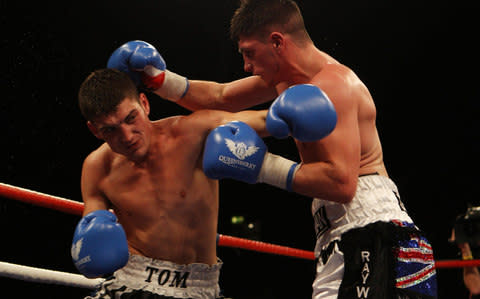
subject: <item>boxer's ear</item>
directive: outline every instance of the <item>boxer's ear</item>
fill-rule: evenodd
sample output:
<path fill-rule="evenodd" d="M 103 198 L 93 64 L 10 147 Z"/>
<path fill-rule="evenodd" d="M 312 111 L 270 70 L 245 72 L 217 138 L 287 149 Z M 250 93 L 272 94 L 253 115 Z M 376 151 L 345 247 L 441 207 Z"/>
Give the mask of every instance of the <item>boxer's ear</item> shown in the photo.
<path fill-rule="evenodd" d="M 283 47 L 285 41 L 284 38 L 283 34 L 279 32 L 272 32 L 270 35 L 270 42 L 275 49 L 279 49 Z"/>
<path fill-rule="evenodd" d="M 139 101 L 141 106 L 144 110 L 147 116 L 150 112 L 150 107 L 148 99 L 144 93 L 140 93 L 139 96 Z"/>
<path fill-rule="evenodd" d="M 90 131 L 93 135 L 99 139 L 102 139 L 97 129 L 94 124 L 90 121 L 87 121 L 87 126 Z"/>

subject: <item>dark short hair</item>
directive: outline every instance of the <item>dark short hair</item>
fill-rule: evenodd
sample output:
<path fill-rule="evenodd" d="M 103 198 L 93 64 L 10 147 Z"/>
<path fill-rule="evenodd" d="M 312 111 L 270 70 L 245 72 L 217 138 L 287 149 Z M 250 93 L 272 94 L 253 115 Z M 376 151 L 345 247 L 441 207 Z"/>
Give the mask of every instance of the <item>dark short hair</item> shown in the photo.
<path fill-rule="evenodd" d="M 85 119 L 91 121 L 100 116 L 103 116 L 115 111 L 120 103 L 126 98 L 139 99 L 139 93 L 134 83 L 125 73 L 115 69 L 99 69 L 91 73 L 83 82 L 80 87 L 78 95 L 79 107 Z"/>
<path fill-rule="evenodd" d="M 230 23 L 230 36 L 233 41 L 238 42 L 240 36 L 252 36 L 257 35 L 261 37 L 269 33 L 272 26 L 277 27 L 276 30 L 281 30 L 283 33 L 296 34 L 303 38 L 310 39 L 306 30 L 301 12 L 296 2 L 289 0 L 240 0 L 240 6 L 235 12 Z"/>

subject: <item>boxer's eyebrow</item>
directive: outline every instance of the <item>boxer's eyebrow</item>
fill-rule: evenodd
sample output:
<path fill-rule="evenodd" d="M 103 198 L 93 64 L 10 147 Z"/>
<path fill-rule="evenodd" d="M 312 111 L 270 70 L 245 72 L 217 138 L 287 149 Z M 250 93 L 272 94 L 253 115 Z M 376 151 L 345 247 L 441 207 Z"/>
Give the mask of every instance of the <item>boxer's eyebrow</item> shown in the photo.
<path fill-rule="evenodd" d="M 118 127 L 123 123 L 129 123 L 136 117 L 138 113 L 137 109 L 132 109 L 126 117 L 121 121 L 117 123 L 106 123 L 102 124 L 99 126 L 99 130 L 103 132 L 107 132 Z"/>

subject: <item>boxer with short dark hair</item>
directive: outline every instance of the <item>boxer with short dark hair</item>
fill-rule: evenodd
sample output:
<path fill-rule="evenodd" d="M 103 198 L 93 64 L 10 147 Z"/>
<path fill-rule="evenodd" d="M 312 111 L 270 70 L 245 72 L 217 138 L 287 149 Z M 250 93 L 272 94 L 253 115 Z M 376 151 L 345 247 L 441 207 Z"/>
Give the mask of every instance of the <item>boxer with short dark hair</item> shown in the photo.
<path fill-rule="evenodd" d="M 117 298 L 121 296 L 148 296 L 155 293 L 156 298 L 220 298 L 218 281 L 221 264 L 216 256 L 217 221 L 219 194 L 217 177 L 233 176 L 245 180 L 260 180 L 265 183 L 287 185 L 289 169 L 277 166 L 279 159 L 292 166 L 296 163 L 269 153 L 261 137 L 268 134 L 265 122 L 267 111 L 246 111 L 233 113 L 217 110 L 201 110 L 186 116 L 175 116 L 155 121 L 149 121 L 150 106 L 146 95 L 138 92 L 136 86 L 125 73 L 114 69 L 102 69 L 94 72 L 85 79 L 79 90 L 79 106 L 91 132 L 105 143 L 88 155 L 83 164 L 81 184 L 82 195 L 85 205 L 84 214 L 75 231 L 71 251 L 73 260 L 78 270 L 87 277 L 98 277 L 113 273 L 113 278 L 106 281 L 93 298 Z M 311 108 L 334 113 L 318 89 L 307 86 L 296 87 L 310 95 L 306 101 Z M 307 131 L 309 137 L 325 135 L 325 128 L 330 126 L 320 125 L 318 130 L 297 127 L 295 135 Z M 202 167 L 211 163 L 210 177 L 206 176 Z M 215 143 L 204 142 L 207 137 L 215 136 Z M 282 97 L 286 102 L 293 96 L 286 92 Z M 244 166 L 245 172 L 236 173 Z"/>
<path fill-rule="evenodd" d="M 218 283 L 219 273 L 222 263 L 217 259 L 216 248 L 218 205 L 218 182 L 205 176 L 202 170 L 202 157 L 204 141 L 208 133 L 217 126 L 235 120 L 247 123 L 262 134 L 265 130 L 265 111 L 248 111 L 237 113 L 204 110 L 185 116 L 175 116 L 155 121 L 149 121 L 149 103 L 145 94 L 137 92 L 137 88 L 125 73 L 111 69 L 102 69 L 94 72 L 85 79 L 79 91 L 79 105 L 91 132 L 105 143 L 88 155 L 83 164 L 81 183 L 82 196 L 85 204 L 84 216 L 77 226 L 72 245 L 72 258 L 79 271 L 89 278 L 113 274 L 113 278 L 106 280 L 93 298 L 118 298 L 122 296 L 136 296 L 156 294 L 156 298 L 217 298 L 221 297 Z"/>
<path fill-rule="evenodd" d="M 316 278 L 313 284 L 313 298 L 437 298 L 436 281 L 432 249 L 420 230 L 413 223 L 401 201 L 397 188 L 388 175 L 383 159 L 382 147 L 376 126 L 376 108 L 368 89 L 352 70 L 316 47 L 306 30 L 298 4 L 290 0 L 243 0 L 231 19 L 231 35 L 244 59 L 244 70 L 253 76 L 226 83 L 197 80 L 191 80 L 167 70 L 165 62 L 153 46 L 128 47 L 129 42 L 113 53 L 108 62 L 109 67 L 124 69 L 157 94 L 191 110 L 206 109 L 220 109 L 236 111 L 272 100 L 292 87 L 301 84 L 309 84 L 320 88 L 332 102 L 337 116 L 333 130 L 319 140 L 310 140 L 306 134 L 294 134 L 291 123 L 309 122 L 321 117 L 300 103 L 301 97 L 290 97 L 290 103 L 279 105 L 277 100 L 271 105 L 267 120 L 267 126 L 274 137 L 283 138 L 289 134 L 294 137 L 302 162 L 295 170 L 287 185 L 293 191 L 313 198 L 312 208 L 317 236 L 315 254 L 319 259 Z M 354 250 L 348 248 L 360 240 L 362 245 Z M 287 107 L 296 107 L 298 103 L 299 110 L 294 113 Z"/>

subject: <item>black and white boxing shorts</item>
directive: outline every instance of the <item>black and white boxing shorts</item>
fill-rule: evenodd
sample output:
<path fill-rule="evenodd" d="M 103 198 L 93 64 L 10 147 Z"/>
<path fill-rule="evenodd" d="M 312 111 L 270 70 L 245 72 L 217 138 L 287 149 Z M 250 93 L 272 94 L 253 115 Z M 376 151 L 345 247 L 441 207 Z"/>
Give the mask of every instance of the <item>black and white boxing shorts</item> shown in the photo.
<path fill-rule="evenodd" d="M 437 288 L 433 252 L 429 243 L 412 221 L 401 202 L 396 186 L 389 178 L 378 175 L 360 176 L 354 200 L 346 205 L 315 199 L 312 204 L 312 211 L 314 216 L 317 236 L 315 255 L 317 259 L 316 270 L 316 277 L 314 281 L 312 299 L 350 299 L 354 298 L 377 299 L 426 299 L 437 298 Z"/>
<path fill-rule="evenodd" d="M 86 297 L 85 299 L 98 299 L 102 298 L 107 299 L 119 298 L 126 299 L 131 298 L 154 299 L 174 299 L 178 298 L 207 299 L 213 299 L 222 298 L 218 282 L 222 262 L 220 261 L 216 264 L 211 266 L 206 264 L 197 264 L 179 265 L 171 262 L 158 260 L 137 255 L 131 255 L 126 266 L 114 273 L 113 276 L 104 281 L 95 295 Z"/>

